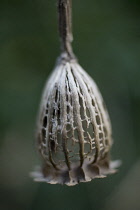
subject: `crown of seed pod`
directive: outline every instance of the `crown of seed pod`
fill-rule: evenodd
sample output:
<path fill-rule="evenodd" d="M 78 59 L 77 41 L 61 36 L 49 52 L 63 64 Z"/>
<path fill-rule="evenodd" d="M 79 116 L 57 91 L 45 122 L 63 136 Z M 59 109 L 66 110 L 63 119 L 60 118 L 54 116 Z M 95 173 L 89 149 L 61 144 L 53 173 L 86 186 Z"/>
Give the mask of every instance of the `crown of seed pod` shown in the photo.
<path fill-rule="evenodd" d="M 111 162 L 109 157 L 110 149 L 112 144 L 110 120 L 101 95 L 93 79 L 84 71 L 75 58 L 70 44 L 72 40 L 71 29 L 71 9 L 70 0 L 59 0 L 58 8 L 59 10 L 59 18 L 60 34 L 62 42 L 62 53 L 52 74 L 46 84 L 40 108 L 37 133 L 38 143 L 38 147 L 42 157 L 43 157 L 43 166 L 41 170 L 33 173 L 36 181 L 44 181 L 53 184 L 59 183 L 61 184 L 74 185 L 80 182 L 87 182 L 94 178 L 104 177 L 108 174 L 116 172 L 114 168 L 119 164 L 116 162 Z"/>

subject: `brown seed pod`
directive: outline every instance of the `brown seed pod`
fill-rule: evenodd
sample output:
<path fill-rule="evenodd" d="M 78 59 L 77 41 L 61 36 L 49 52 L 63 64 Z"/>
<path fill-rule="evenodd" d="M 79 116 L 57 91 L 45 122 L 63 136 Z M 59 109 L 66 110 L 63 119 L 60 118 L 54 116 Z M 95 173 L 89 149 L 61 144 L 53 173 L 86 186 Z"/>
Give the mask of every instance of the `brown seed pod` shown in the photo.
<path fill-rule="evenodd" d="M 38 144 L 39 150 L 44 160 L 43 171 L 34 174 L 36 181 L 45 181 L 53 184 L 58 183 L 70 185 L 74 185 L 80 182 L 85 182 L 97 177 L 103 177 L 107 174 L 114 173 L 115 171 L 110 163 L 109 154 L 110 148 L 112 144 L 110 120 L 101 95 L 94 81 L 81 67 L 75 60 L 67 61 L 61 58 L 60 59 L 46 85 L 41 105 L 41 111 L 39 116 L 38 131 L 37 130 L 38 138 Z"/>
<path fill-rule="evenodd" d="M 82 68 L 78 63 L 73 54 L 72 51 L 69 38 L 70 31 L 67 31 L 65 27 L 60 27 L 60 34 L 62 34 L 63 52 L 57 62 L 57 64 L 45 87 L 41 104 L 40 109 L 37 132 L 38 144 L 39 150 L 43 159 L 43 167 L 32 174 L 36 181 L 44 181 L 53 184 L 60 183 L 58 184 L 74 185 L 80 182 L 86 182 L 92 179 L 105 177 L 107 175 L 115 172 L 114 168 L 118 166 L 118 162 L 111 163 L 109 155 L 112 142 L 110 120 L 101 95 L 94 81 Z M 69 0 L 63 1 L 59 0 L 59 8 L 61 12 L 60 15 L 60 26 L 66 25 L 66 20 L 68 10 Z M 71 25 L 68 21 L 67 26 Z M 65 30 L 65 33 L 61 33 Z"/>

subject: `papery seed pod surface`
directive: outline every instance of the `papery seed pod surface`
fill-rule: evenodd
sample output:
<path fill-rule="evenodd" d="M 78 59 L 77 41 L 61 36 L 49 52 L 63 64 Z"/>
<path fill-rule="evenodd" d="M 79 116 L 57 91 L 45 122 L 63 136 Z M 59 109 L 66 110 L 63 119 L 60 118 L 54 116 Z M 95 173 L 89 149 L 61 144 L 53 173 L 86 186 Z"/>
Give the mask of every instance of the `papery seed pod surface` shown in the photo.
<path fill-rule="evenodd" d="M 73 52 L 71 44 L 72 40 L 71 13 L 71 0 L 58 0 L 59 28 L 62 53 L 53 72 L 47 82 L 44 91 L 41 104 L 37 129 L 38 148 L 41 154 L 43 161 L 43 166 L 34 172 L 32 174 L 36 181 L 42 181 L 54 184 L 58 183 L 61 184 L 65 184 L 71 186 L 79 183 L 80 182 L 86 182 L 98 177 L 104 177 L 108 174 L 116 172 L 114 168 L 120 166 L 118 161 L 111 162 L 109 155 L 112 142 L 110 120 L 101 95 L 94 81 L 82 68 L 78 63 Z"/>
<path fill-rule="evenodd" d="M 40 109 L 37 133 L 39 150 L 44 160 L 43 169 L 39 172 L 33 173 L 37 181 L 44 181 L 50 183 L 57 183 L 70 185 L 74 185 L 80 182 L 85 182 L 97 177 L 103 177 L 107 174 L 116 172 L 110 162 L 109 154 L 112 143 L 110 120 L 101 95 L 94 81 L 82 68 L 75 59 L 73 60 L 67 60 L 60 57 L 54 70 L 45 87 Z"/>

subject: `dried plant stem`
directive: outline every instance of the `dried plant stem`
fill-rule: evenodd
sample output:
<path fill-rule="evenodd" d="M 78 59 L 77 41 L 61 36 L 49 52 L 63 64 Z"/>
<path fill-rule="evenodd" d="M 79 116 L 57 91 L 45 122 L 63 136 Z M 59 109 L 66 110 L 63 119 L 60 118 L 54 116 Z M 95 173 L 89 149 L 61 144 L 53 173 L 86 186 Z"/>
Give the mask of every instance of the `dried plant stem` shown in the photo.
<path fill-rule="evenodd" d="M 71 43 L 73 39 L 72 30 L 72 17 L 71 19 L 72 13 L 72 0 L 58 0 L 58 7 L 59 23 L 59 31 L 61 42 L 61 49 L 63 53 L 67 54 L 67 57 L 72 59 L 75 58 L 72 48 Z"/>

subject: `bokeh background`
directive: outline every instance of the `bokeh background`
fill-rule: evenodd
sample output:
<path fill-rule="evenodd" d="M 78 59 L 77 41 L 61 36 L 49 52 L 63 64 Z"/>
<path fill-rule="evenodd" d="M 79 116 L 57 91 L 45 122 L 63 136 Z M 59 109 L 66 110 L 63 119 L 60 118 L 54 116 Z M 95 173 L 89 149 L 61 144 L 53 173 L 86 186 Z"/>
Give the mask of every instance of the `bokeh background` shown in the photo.
<path fill-rule="evenodd" d="M 112 150 L 112 159 L 121 159 L 123 163 L 117 174 L 108 177 L 104 179 L 98 179 L 72 187 L 56 185 L 51 185 L 43 183 L 36 183 L 29 177 L 29 173 L 40 163 L 39 157 L 35 147 L 35 133 L 36 117 L 43 87 L 47 78 L 54 66 L 56 59 L 59 54 L 59 41 L 57 29 L 57 25 L 56 0 L 0 0 L 0 209 L 3 210 L 54 210 L 58 209 L 67 210 L 125 210 L 140 209 L 140 128 L 140 0 L 85 0 L 77 0 L 73 1 L 73 26 L 74 38 L 73 47 L 81 65 L 96 81 L 102 93 L 108 108 L 112 122 L 114 143 Z"/>

